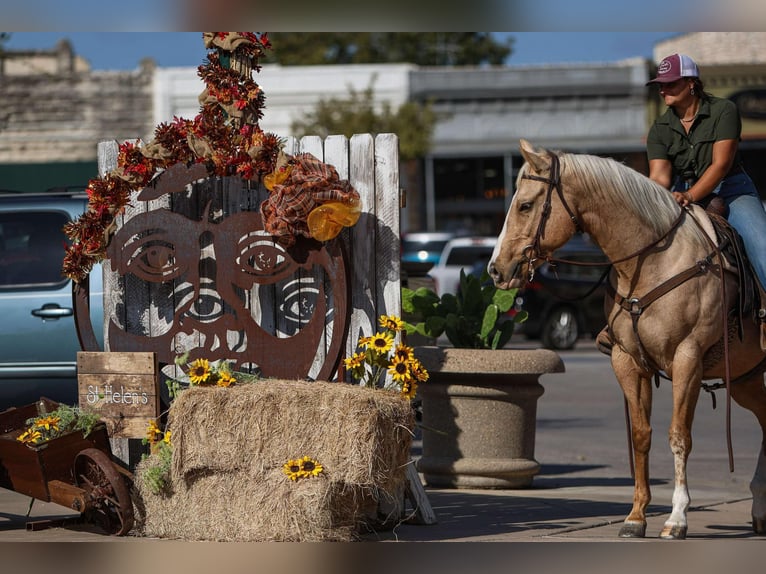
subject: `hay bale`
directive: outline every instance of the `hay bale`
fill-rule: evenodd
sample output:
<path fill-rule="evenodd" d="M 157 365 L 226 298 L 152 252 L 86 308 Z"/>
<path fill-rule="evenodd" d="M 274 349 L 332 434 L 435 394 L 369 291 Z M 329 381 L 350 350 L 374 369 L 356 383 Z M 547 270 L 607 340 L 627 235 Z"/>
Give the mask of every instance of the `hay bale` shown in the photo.
<path fill-rule="evenodd" d="M 360 531 L 376 527 L 378 501 L 390 503 L 400 498 L 406 478 L 403 466 L 409 463 L 414 418 L 409 403 L 394 393 L 338 383 L 268 380 L 230 388 L 194 388 L 183 392 L 171 405 L 168 422 L 173 434 L 173 455 L 168 494 L 153 494 L 140 477 L 152 460 L 143 461 L 136 469 L 136 495 L 142 507 L 138 531 L 151 536 L 198 540 L 235 541 L 309 541 L 353 539 Z M 281 471 L 284 462 L 307 455 L 319 461 L 325 469 L 319 476 L 292 481 Z"/>

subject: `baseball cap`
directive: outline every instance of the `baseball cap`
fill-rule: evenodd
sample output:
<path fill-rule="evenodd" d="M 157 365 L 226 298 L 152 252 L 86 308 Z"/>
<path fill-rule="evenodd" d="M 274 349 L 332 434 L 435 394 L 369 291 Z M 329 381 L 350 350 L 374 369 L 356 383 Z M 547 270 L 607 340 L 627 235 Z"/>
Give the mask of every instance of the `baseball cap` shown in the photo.
<path fill-rule="evenodd" d="M 654 83 L 670 83 L 684 77 L 699 77 L 699 73 L 697 65 L 689 56 L 682 54 L 672 54 L 661 61 L 658 66 L 656 78 L 649 81 L 646 85 Z"/>

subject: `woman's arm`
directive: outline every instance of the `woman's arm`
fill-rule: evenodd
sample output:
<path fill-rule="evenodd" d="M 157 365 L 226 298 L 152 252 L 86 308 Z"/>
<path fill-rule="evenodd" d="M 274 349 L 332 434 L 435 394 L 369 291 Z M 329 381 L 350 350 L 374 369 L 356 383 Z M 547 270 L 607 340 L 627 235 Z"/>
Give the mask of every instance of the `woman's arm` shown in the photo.
<path fill-rule="evenodd" d="M 730 170 L 734 161 L 738 144 L 737 140 L 733 139 L 721 140 L 714 143 L 712 154 L 712 163 L 705 171 L 698 180 L 687 192 L 690 196 L 689 201 L 698 201 L 710 194 Z"/>
<path fill-rule="evenodd" d="M 665 188 L 669 190 L 671 186 L 672 170 L 672 165 L 670 161 L 666 159 L 653 159 L 649 161 L 649 178 Z"/>
<path fill-rule="evenodd" d="M 736 154 L 738 142 L 734 139 L 716 141 L 713 146 L 711 164 L 689 190 L 682 192 L 673 192 L 674 199 L 682 206 L 701 200 L 712 192 L 731 168 Z M 672 169 L 671 163 L 666 160 L 650 160 L 650 178 L 666 188 L 670 188 Z"/>

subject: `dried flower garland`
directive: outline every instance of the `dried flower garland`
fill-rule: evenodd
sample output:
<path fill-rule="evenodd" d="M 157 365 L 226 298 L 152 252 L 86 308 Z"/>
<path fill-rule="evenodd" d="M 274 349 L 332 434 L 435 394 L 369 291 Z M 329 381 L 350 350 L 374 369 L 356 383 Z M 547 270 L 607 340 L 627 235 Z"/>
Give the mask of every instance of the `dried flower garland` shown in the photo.
<path fill-rule="evenodd" d="M 258 179 L 275 170 L 283 145 L 282 140 L 273 134 L 263 132 L 257 124 L 262 115 L 265 100 L 261 88 L 249 77 L 252 70 L 259 71 L 258 58 L 271 47 L 267 35 L 248 32 L 210 32 L 202 34 L 209 51 L 206 63 L 198 67 L 198 74 L 207 86 L 200 97 L 202 110 L 193 120 L 174 118 L 172 122 L 157 125 L 152 143 L 141 147 L 138 142 L 126 142 L 120 145 L 116 168 L 102 177 L 90 179 L 87 189 L 89 200 L 88 210 L 77 220 L 65 226 L 64 231 L 72 242 L 65 255 L 62 273 L 76 282 L 83 281 L 95 263 L 105 258 L 106 248 L 115 226 L 114 219 L 125 209 L 132 191 L 143 188 L 161 171 L 177 163 L 205 163 L 210 174 L 219 176 L 238 175 L 246 179 Z"/>

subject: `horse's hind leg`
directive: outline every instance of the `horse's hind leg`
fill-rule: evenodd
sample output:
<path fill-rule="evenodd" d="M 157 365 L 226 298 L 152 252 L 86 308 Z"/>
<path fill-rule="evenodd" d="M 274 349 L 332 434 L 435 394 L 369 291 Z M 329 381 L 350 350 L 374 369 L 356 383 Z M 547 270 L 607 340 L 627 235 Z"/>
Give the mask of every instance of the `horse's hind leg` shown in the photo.
<path fill-rule="evenodd" d="M 753 412 L 760 424 L 762 431 L 762 440 L 755 472 L 749 487 L 753 495 L 752 512 L 752 526 L 755 533 L 761 535 L 766 535 L 766 389 L 763 382 L 763 374 L 759 373 L 745 382 L 740 382 L 732 385 L 732 398 L 741 406 Z"/>

